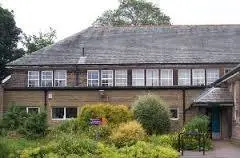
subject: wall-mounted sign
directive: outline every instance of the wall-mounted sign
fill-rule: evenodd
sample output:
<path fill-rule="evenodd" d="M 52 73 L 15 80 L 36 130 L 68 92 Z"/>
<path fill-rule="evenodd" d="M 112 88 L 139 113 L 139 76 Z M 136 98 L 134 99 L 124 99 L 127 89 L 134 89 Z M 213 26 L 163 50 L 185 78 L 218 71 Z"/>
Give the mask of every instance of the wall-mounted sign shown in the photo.
<path fill-rule="evenodd" d="M 95 119 L 90 119 L 90 124 L 93 125 L 106 125 L 107 123 L 107 119 L 105 118 L 93 118 Z"/>

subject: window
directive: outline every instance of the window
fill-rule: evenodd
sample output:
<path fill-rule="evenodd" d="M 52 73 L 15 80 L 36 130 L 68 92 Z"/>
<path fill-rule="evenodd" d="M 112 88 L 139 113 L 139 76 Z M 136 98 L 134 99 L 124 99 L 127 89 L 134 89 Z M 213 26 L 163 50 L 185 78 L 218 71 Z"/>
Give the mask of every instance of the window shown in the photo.
<path fill-rule="evenodd" d="M 40 108 L 38 107 L 26 107 L 26 112 L 30 114 L 36 114 L 40 113 Z"/>
<path fill-rule="evenodd" d="M 28 71 L 28 87 L 39 87 L 39 72 L 37 71 Z"/>
<path fill-rule="evenodd" d="M 171 69 L 161 69 L 161 86 L 172 86 L 173 84 L 173 70 Z"/>
<path fill-rule="evenodd" d="M 224 68 L 224 75 L 231 71 L 233 69 L 231 68 Z"/>
<path fill-rule="evenodd" d="M 99 86 L 99 71 L 97 70 L 88 70 L 87 73 L 87 79 L 88 77 L 87 82 L 88 86 L 93 86 L 91 87 L 98 86 Z"/>
<path fill-rule="evenodd" d="M 205 70 L 203 69 L 193 69 L 192 72 L 192 84 L 195 85 L 205 85 Z"/>
<path fill-rule="evenodd" d="M 133 69 L 132 72 L 132 86 L 144 86 L 145 84 L 145 80 L 144 77 L 145 79 L 144 75 L 145 77 L 144 73 L 144 69 Z"/>
<path fill-rule="evenodd" d="M 149 86 L 159 86 L 159 70 L 157 69 L 147 69 L 146 72 L 146 85 Z"/>
<path fill-rule="evenodd" d="M 178 85 L 191 85 L 191 73 L 190 69 L 179 69 L 178 72 Z"/>
<path fill-rule="evenodd" d="M 42 71 L 41 74 L 41 86 L 44 87 L 52 87 L 53 85 L 53 71 Z"/>
<path fill-rule="evenodd" d="M 57 87 L 63 87 L 67 86 L 67 71 L 65 70 L 56 70 L 54 73 L 54 86 Z"/>
<path fill-rule="evenodd" d="M 77 111 L 78 113 L 77 107 L 53 107 L 52 110 L 52 119 L 55 120 L 63 120 L 67 119 L 76 118 L 77 116 Z"/>
<path fill-rule="evenodd" d="M 113 70 L 102 70 L 101 73 L 101 86 L 107 87 L 108 86 L 113 86 Z"/>
<path fill-rule="evenodd" d="M 208 69 L 206 70 L 207 76 L 207 84 L 211 84 L 212 83 L 218 79 L 219 79 L 219 69 Z"/>
<path fill-rule="evenodd" d="M 115 70 L 115 86 L 127 86 L 127 70 Z"/>
<path fill-rule="evenodd" d="M 179 119 L 178 108 L 170 108 L 170 119 L 174 120 L 178 120 Z"/>

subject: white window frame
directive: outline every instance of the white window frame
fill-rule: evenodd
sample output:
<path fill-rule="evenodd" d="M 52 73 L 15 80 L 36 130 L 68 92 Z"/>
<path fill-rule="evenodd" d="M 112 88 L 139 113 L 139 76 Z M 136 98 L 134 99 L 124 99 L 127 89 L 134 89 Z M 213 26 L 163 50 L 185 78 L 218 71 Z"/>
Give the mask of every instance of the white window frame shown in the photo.
<path fill-rule="evenodd" d="M 41 87 L 47 87 L 49 86 L 44 86 L 42 85 L 42 81 L 51 81 L 51 84 L 53 84 L 49 87 L 53 87 L 54 86 L 53 82 L 53 71 L 41 71 Z M 50 72 L 52 75 L 51 74 L 51 79 L 43 79 L 43 73 L 45 73 L 46 72 Z"/>
<path fill-rule="evenodd" d="M 89 85 L 89 81 L 97 80 L 98 82 L 97 86 L 99 86 L 100 75 L 99 74 L 99 70 L 87 70 L 87 86 L 90 87 L 95 87 L 93 85 Z M 89 79 L 89 73 L 91 72 L 97 72 L 98 74 L 98 79 Z"/>
<path fill-rule="evenodd" d="M 69 108 L 76 108 L 77 110 L 77 118 L 79 113 L 79 109 L 80 108 L 71 106 L 67 107 L 69 106 L 65 107 L 60 106 L 62 107 L 53 106 L 55 107 L 51 107 L 51 116 L 52 120 L 70 120 L 75 118 L 66 118 L 66 109 Z M 64 112 L 63 118 L 53 118 L 53 108 L 63 108 Z"/>
<path fill-rule="evenodd" d="M 177 110 L 177 118 L 172 118 L 172 117 L 169 119 L 174 120 L 179 120 L 179 108 L 169 108 L 169 112 L 171 113 L 171 110 Z"/>
<path fill-rule="evenodd" d="M 29 109 L 34 108 L 34 109 L 38 109 L 38 113 L 40 113 L 40 107 L 26 107 L 26 112 L 29 113 Z"/>
<path fill-rule="evenodd" d="M 207 85 L 208 85 L 214 82 L 218 79 L 219 79 L 220 75 L 220 73 L 219 69 L 215 68 L 211 69 L 206 69 L 206 79 Z M 217 77 L 213 77 L 213 75 L 214 75 L 217 74 Z M 213 72 L 215 73 L 212 73 Z"/>
<path fill-rule="evenodd" d="M 54 87 L 66 87 L 67 85 L 67 70 L 55 70 L 54 73 Z M 55 78 L 58 76 L 56 74 L 59 72 L 64 72 L 65 74 L 65 78 L 63 79 Z M 63 86 L 56 86 L 55 83 L 57 81 L 64 81 L 65 85 Z"/>
<path fill-rule="evenodd" d="M 39 87 L 39 78 L 40 80 L 39 75 L 39 71 L 28 71 L 28 87 L 30 87 L 29 81 L 30 81 L 30 72 L 37 72 L 38 76 L 37 74 L 38 78 L 36 79 L 31 79 L 31 80 L 38 81 L 37 84 L 38 82 L 37 86 L 33 86 L 35 87 Z M 32 87 L 32 86 L 31 85 L 31 87 Z"/>
<path fill-rule="evenodd" d="M 101 70 L 101 86 L 103 86 L 103 80 L 107 80 L 108 81 L 107 85 L 104 85 L 104 87 L 112 87 L 113 85 L 113 70 Z M 109 76 L 110 73 L 111 77 L 110 78 L 108 77 L 109 78 L 104 78 L 103 75 L 106 71 Z M 104 84 L 106 84 L 105 82 Z"/>
<path fill-rule="evenodd" d="M 146 86 L 155 86 L 159 86 L 159 69 L 146 69 Z M 155 77 L 154 75 L 155 71 L 154 73 L 155 70 L 157 74 L 156 75 Z M 148 74 L 151 73 L 151 74 L 149 77 Z M 155 85 L 154 84 L 154 83 L 158 83 Z"/>
<path fill-rule="evenodd" d="M 204 85 L 205 86 L 206 85 L 205 80 L 206 80 L 205 77 L 205 69 L 192 69 L 192 85 L 196 86 L 200 86 Z M 196 79 L 198 83 L 199 81 L 197 80 L 203 80 L 203 84 L 198 84 L 194 83 L 195 81 Z M 199 72 L 196 71 L 202 71 L 203 72 L 203 76 L 199 77 L 199 73 Z M 196 75 L 197 73 L 198 75 Z"/>
<path fill-rule="evenodd" d="M 178 85 L 183 86 L 187 86 L 191 85 L 191 69 L 179 69 L 178 72 Z M 181 76 L 180 73 L 183 73 L 184 75 L 184 77 L 179 77 Z M 180 84 L 180 79 L 183 83 L 184 84 Z"/>
<path fill-rule="evenodd" d="M 121 86 L 119 87 L 123 86 L 127 86 L 128 84 L 128 74 L 126 73 L 128 73 L 126 69 L 123 69 L 119 70 L 115 70 L 115 86 Z M 125 82 L 124 83 L 120 82 L 122 83 L 116 82 L 119 80 L 124 80 Z M 117 75 L 120 75 L 122 77 L 117 78 Z"/>
<path fill-rule="evenodd" d="M 173 69 L 163 69 L 159 70 L 161 71 L 160 78 L 161 83 L 160 81 L 161 85 L 162 86 L 173 86 Z M 168 73 L 167 77 L 163 77 L 163 75 L 164 71 L 168 71 Z M 163 80 L 168 80 L 168 85 L 163 85 Z"/>
<path fill-rule="evenodd" d="M 145 86 L 145 70 L 143 69 L 132 69 L 132 82 L 132 86 Z M 143 85 L 139 85 L 137 84 L 133 85 L 134 81 L 133 83 L 134 80 L 138 81 L 136 80 L 142 80 L 143 81 Z M 140 75 L 144 74 L 143 75 L 142 77 L 138 77 L 141 76 L 137 73 L 141 72 L 142 74 Z M 136 73 L 136 77 L 135 78 L 133 74 Z"/>

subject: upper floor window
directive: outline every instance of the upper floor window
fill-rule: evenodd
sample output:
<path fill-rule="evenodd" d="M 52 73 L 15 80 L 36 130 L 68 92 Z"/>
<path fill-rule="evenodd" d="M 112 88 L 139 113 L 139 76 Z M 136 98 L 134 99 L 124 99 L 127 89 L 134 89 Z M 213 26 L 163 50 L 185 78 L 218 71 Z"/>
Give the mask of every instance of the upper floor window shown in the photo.
<path fill-rule="evenodd" d="M 178 72 L 178 85 L 191 85 L 191 70 L 189 69 L 179 69 Z"/>
<path fill-rule="evenodd" d="M 41 74 L 41 86 L 44 87 L 52 87 L 53 85 L 53 71 L 42 71 Z"/>
<path fill-rule="evenodd" d="M 205 85 L 205 70 L 203 69 L 192 69 L 192 84 L 195 85 Z"/>
<path fill-rule="evenodd" d="M 67 71 L 65 70 L 58 70 L 54 71 L 54 86 L 57 87 L 63 87 L 67 86 Z"/>
<path fill-rule="evenodd" d="M 39 85 L 39 71 L 28 71 L 28 87 L 38 87 Z"/>
<path fill-rule="evenodd" d="M 145 84 L 145 80 L 144 69 L 133 69 L 132 72 L 132 86 L 144 86 Z"/>
<path fill-rule="evenodd" d="M 149 86 L 159 86 L 159 70 L 157 69 L 147 69 L 146 72 L 146 85 Z"/>
<path fill-rule="evenodd" d="M 101 73 L 101 85 L 104 86 L 113 86 L 113 70 L 102 70 Z"/>
<path fill-rule="evenodd" d="M 127 86 L 127 70 L 115 70 L 115 86 Z"/>
<path fill-rule="evenodd" d="M 173 84 L 173 70 L 171 69 L 161 69 L 161 86 L 172 86 Z"/>
<path fill-rule="evenodd" d="M 87 73 L 87 85 L 90 86 L 99 86 L 99 71 L 97 70 L 88 70 Z"/>
<path fill-rule="evenodd" d="M 219 79 L 219 69 L 208 69 L 206 70 L 207 76 L 207 84 L 211 84 L 212 83 L 218 79 Z"/>

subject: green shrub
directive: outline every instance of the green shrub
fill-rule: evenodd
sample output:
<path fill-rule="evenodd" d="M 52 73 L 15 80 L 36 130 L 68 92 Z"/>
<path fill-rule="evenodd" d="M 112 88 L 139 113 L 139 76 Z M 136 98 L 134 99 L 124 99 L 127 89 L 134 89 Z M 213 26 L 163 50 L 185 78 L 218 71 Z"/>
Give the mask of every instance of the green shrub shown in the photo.
<path fill-rule="evenodd" d="M 100 104 L 95 104 L 93 105 L 86 105 L 82 107 L 80 115 L 80 119 L 84 120 L 84 121 L 88 126 L 90 123 L 90 119 L 94 118 L 106 118 L 109 124 L 119 124 L 123 122 L 126 122 L 132 119 L 133 116 L 131 111 L 129 110 L 127 106 L 121 105 Z"/>
<path fill-rule="evenodd" d="M 167 109 L 165 104 L 159 97 L 152 95 L 149 94 L 149 95 L 142 96 L 134 102 L 133 107 L 134 114 L 136 119 L 140 122 L 150 135 L 151 134 L 161 134 L 169 132 L 170 126 L 170 122 L 169 113 Z"/>
<path fill-rule="evenodd" d="M 8 144 L 0 138 L 0 158 L 7 158 L 9 156 L 10 152 Z"/>
<path fill-rule="evenodd" d="M 21 133 L 28 137 L 29 138 L 36 138 L 43 137 L 45 134 L 47 127 L 47 114 L 45 113 L 39 113 L 41 114 L 36 114 L 28 115 L 27 119 L 25 119 L 24 124 L 20 127 L 19 128 L 20 133 Z"/>
<path fill-rule="evenodd" d="M 74 132 L 75 133 L 79 131 L 80 133 L 82 130 L 82 124 L 81 120 L 77 119 L 72 119 L 70 120 L 66 120 L 60 123 L 56 128 L 57 131 L 66 133 L 70 133 Z"/>
<path fill-rule="evenodd" d="M 134 145 L 130 147 L 125 147 L 121 149 L 120 148 L 120 152 L 125 154 L 126 156 L 124 157 L 131 157 L 148 158 L 157 158 L 155 157 L 164 158 L 178 158 L 180 157 L 178 152 L 175 150 L 169 147 L 166 147 L 158 146 L 148 143 L 140 141 Z"/>
<path fill-rule="evenodd" d="M 105 125 L 103 126 L 91 126 L 85 131 L 89 137 L 93 139 L 107 141 L 112 131 L 112 127 L 109 125 Z"/>
<path fill-rule="evenodd" d="M 166 134 L 164 135 L 153 135 L 150 137 L 149 138 L 150 143 L 154 144 L 155 145 L 165 146 L 169 146 L 175 149 L 178 149 L 178 135 L 176 134 Z"/>
<path fill-rule="evenodd" d="M 116 147 L 112 146 L 108 146 L 102 143 L 98 143 L 97 151 L 96 156 L 97 154 L 99 158 L 124 158 L 127 156 L 124 154 L 119 152 L 119 151 Z"/>
<path fill-rule="evenodd" d="M 202 133 L 208 133 L 209 118 L 205 115 L 200 115 L 195 117 L 184 126 L 184 130 L 187 132 L 189 132 L 196 131 Z"/>
<path fill-rule="evenodd" d="M 132 122 L 124 123 L 120 124 L 119 127 L 113 130 L 111 135 L 110 138 L 113 143 L 118 147 L 129 146 L 135 144 L 137 141 L 142 140 L 145 138 L 146 134 L 144 130 L 141 125 L 136 121 L 130 121 Z"/>

